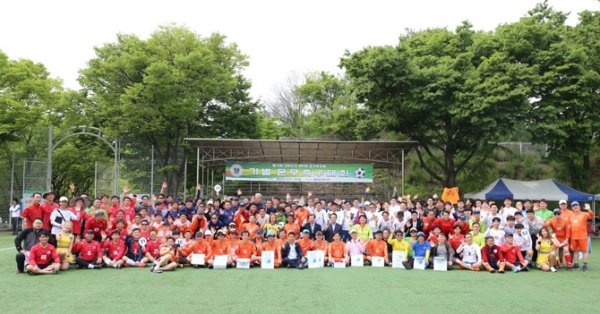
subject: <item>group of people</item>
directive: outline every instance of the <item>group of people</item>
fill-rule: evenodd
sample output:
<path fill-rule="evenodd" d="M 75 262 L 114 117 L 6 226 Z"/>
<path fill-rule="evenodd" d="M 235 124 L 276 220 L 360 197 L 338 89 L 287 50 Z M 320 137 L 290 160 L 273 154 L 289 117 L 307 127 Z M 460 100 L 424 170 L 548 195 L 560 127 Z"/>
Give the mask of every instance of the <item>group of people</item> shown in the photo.
<path fill-rule="evenodd" d="M 526 200 L 513 207 L 511 198 L 505 198 L 501 207 L 495 200 L 458 200 L 456 204 L 437 199 L 437 194 L 420 202 L 417 196 L 396 197 L 396 189 L 390 201 L 368 200 L 369 187 L 363 199 L 343 200 L 338 198 L 327 201 L 309 195 L 294 199 L 289 194 L 282 199 L 276 197 L 266 200 L 259 194 L 243 198 L 241 189 L 233 196 L 203 198 L 202 187 L 198 185 L 195 197 L 185 199 L 162 194 L 138 198 L 124 189 L 123 195 L 110 197 L 105 195 L 89 201 L 86 194 L 69 198 L 62 196 L 55 204 L 56 192 L 35 193 L 21 214 L 27 227 L 15 237 L 17 273 L 52 274 L 68 270 L 74 265 L 78 269 L 91 269 L 133 267 L 149 267 L 155 274 L 189 265 L 197 268 L 219 266 L 233 267 L 243 261 L 253 266 L 264 266 L 264 252 L 269 252 L 268 263 L 277 268 L 284 267 L 302 269 L 307 268 L 309 251 L 323 251 L 323 265 L 350 265 L 353 257 L 360 257 L 361 263 L 375 265 L 401 264 L 404 269 L 430 268 L 442 260 L 448 270 L 452 268 L 495 273 L 528 271 L 532 267 L 554 272 L 561 267 L 571 270 L 581 269 L 586 272 L 589 251 L 588 222 L 594 218 L 588 204 L 581 205 L 577 202 L 559 201 L 559 208 L 549 211 L 545 199 L 536 203 Z"/>

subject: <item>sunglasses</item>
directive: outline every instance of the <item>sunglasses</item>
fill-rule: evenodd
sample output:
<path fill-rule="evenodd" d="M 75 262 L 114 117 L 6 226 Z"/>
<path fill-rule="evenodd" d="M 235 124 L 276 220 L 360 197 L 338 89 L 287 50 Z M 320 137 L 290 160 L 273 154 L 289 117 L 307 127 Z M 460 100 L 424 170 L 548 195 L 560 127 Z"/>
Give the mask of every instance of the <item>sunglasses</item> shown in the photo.
<path fill-rule="evenodd" d="M 562 214 L 560 213 L 554 213 L 555 216 L 558 215 Z"/>

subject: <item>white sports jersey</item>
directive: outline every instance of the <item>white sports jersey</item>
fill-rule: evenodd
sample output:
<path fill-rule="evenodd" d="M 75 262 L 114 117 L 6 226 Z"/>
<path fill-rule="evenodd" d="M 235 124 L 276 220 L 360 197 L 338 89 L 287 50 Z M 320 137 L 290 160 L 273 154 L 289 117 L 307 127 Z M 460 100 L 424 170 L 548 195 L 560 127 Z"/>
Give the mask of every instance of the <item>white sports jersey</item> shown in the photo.
<path fill-rule="evenodd" d="M 473 243 L 471 245 L 467 245 L 467 243 L 463 244 L 457 249 L 457 253 L 459 253 L 463 252 L 463 257 L 462 261 L 470 264 L 475 263 L 479 261 L 481 261 L 481 250 L 479 246 L 477 244 Z"/>
<path fill-rule="evenodd" d="M 494 243 L 495 245 L 500 246 L 503 244 L 504 244 L 505 240 L 504 235 L 505 237 L 505 232 L 501 229 L 496 230 L 492 228 L 489 228 L 484 234 L 485 237 L 492 236 L 494 239 Z"/>

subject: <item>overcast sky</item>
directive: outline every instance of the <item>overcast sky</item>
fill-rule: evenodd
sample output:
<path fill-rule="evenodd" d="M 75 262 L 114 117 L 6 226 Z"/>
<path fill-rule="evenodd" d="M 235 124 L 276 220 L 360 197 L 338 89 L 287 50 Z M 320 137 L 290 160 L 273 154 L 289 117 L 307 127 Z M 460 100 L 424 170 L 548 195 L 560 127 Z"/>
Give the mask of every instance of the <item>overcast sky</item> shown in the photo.
<path fill-rule="evenodd" d="M 262 1 L 256 0 L 234 1 L 207 1 L 201 0 L 173 1 L 83 1 L 79 0 L 59 1 L 3 0 L 0 18 L 0 49 L 12 59 L 24 58 L 43 63 L 54 77 L 61 78 L 67 88 L 78 89 L 77 74 L 94 55 L 93 47 L 116 41 L 116 33 L 134 34 L 145 39 L 160 25 L 172 23 L 183 25 L 204 36 L 216 31 L 227 36 L 229 41 L 236 42 L 243 53 L 250 57 L 250 65 L 244 74 L 254 83 L 250 94 L 255 98 L 270 98 L 274 86 L 283 82 L 292 72 L 325 71 L 339 73 L 338 62 L 346 49 L 352 52 L 368 46 L 395 45 L 399 36 L 406 28 L 419 29 L 438 27 L 453 29 L 464 20 L 469 20 L 476 29 L 492 30 L 499 24 L 517 21 L 542 0 L 509 0 L 499 1 L 477 0 L 447 0 L 335 1 L 331 0 L 309 1 Z M 572 12 L 568 24 L 577 24 L 577 13 L 586 10 L 600 10 L 600 4 L 594 0 L 551 0 L 550 4 L 557 10 Z"/>

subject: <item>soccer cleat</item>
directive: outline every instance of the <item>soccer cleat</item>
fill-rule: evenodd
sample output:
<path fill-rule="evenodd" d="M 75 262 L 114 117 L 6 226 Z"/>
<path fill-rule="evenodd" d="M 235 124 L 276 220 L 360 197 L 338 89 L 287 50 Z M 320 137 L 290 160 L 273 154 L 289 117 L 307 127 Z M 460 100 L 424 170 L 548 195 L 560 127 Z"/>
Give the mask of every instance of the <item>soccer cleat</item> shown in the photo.
<path fill-rule="evenodd" d="M 121 269 L 122 267 L 119 263 L 116 267 L 117 269 Z"/>
<path fill-rule="evenodd" d="M 582 271 L 587 272 L 588 270 L 588 269 L 587 265 L 583 265 L 582 270 Z"/>
<path fill-rule="evenodd" d="M 551 267 L 550 270 L 552 272 L 557 272 L 557 269 L 555 267 Z"/>
<path fill-rule="evenodd" d="M 495 269 L 491 269 L 490 272 L 491 273 L 496 273 L 496 270 Z"/>
<path fill-rule="evenodd" d="M 162 270 L 159 268 L 155 268 L 157 269 L 153 270 L 153 273 L 162 273 Z"/>
<path fill-rule="evenodd" d="M 299 270 L 303 270 L 304 268 L 305 267 L 301 264 L 299 265 L 298 265 L 297 269 Z"/>
<path fill-rule="evenodd" d="M 516 267 L 512 269 L 513 273 L 516 273 L 520 271 L 520 269 Z"/>
<path fill-rule="evenodd" d="M 33 276 L 35 275 L 36 274 L 30 271 L 27 272 L 27 273 L 32 276 Z"/>
<path fill-rule="evenodd" d="M 576 270 L 579 269 L 579 264 L 577 263 L 575 263 L 572 268 L 572 269 Z"/>
<path fill-rule="evenodd" d="M 497 271 L 499 272 L 497 273 L 504 274 L 505 273 L 503 269 L 501 269 Z"/>
<path fill-rule="evenodd" d="M 151 272 L 153 272 L 155 268 L 156 264 L 153 263 L 150 269 Z"/>
<path fill-rule="evenodd" d="M 478 267 L 472 267 L 471 270 L 474 271 L 479 272 L 480 270 L 480 268 Z"/>

